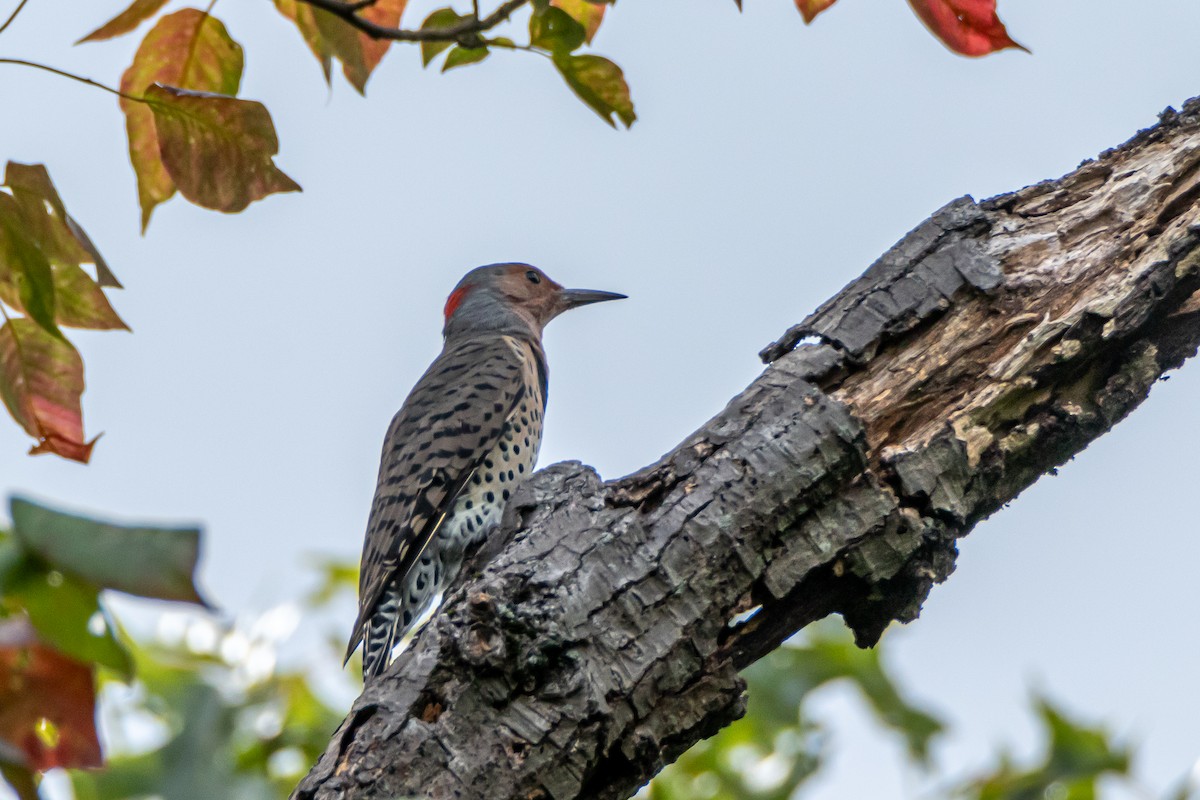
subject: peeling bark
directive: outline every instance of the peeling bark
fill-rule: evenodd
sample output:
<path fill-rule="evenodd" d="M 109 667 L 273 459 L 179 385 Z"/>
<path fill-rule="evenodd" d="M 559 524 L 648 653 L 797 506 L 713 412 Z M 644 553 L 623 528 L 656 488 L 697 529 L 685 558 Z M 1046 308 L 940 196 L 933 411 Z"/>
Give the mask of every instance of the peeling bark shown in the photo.
<path fill-rule="evenodd" d="M 1144 399 L 1155 380 L 1196 352 L 1200 332 L 1200 100 L 1164 113 L 1158 124 L 1064 177 L 978 203 L 968 197 L 953 201 L 915 229 L 848 287 L 762 352 L 768 368 L 725 409 L 655 465 L 609 483 L 581 463 L 558 464 L 538 473 L 516 494 L 487 567 L 469 577 L 393 667 L 360 697 L 316 766 L 292 796 L 298 800 L 381 798 L 625 798 L 687 748 L 742 714 L 745 688 L 737 673 L 805 625 L 831 613 L 841 613 L 863 647 L 873 644 L 892 620 L 911 621 L 930 589 L 953 571 L 957 538 L 1109 429 Z M 757 613 L 737 625 L 730 620 L 756 607 Z"/>

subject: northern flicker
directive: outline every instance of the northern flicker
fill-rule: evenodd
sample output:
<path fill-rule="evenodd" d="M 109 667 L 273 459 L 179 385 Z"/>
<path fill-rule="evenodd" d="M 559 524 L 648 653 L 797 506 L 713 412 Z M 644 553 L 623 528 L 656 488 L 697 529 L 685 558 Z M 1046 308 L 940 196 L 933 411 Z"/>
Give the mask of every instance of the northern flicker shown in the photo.
<path fill-rule="evenodd" d="M 414 387 L 392 421 L 384 442 L 376 491 L 370 513 L 361 562 L 358 615 L 348 644 L 347 659 L 362 642 L 364 681 L 383 673 L 395 648 L 435 598 L 457 577 L 466 547 L 483 539 L 499 523 L 503 508 L 516 486 L 532 472 L 538 451 L 547 392 L 547 370 L 541 338 L 544 325 L 564 311 L 591 303 L 624 298 L 618 293 L 564 288 L 530 265 L 511 263 L 476 267 L 457 284 L 444 306 L 443 350 Z"/>

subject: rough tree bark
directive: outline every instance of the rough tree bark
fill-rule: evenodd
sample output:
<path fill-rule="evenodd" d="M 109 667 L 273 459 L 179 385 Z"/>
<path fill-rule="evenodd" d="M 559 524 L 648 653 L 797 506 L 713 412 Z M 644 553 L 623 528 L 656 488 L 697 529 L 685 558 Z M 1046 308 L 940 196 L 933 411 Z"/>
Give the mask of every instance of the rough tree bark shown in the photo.
<path fill-rule="evenodd" d="M 1154 382 L 1196 351 L 1200 330 L 1200 108 L 1200 99 L 1066 176 L 976 204 L 970 197 L 954 201 L 922 223 L 847 288 L 761 353 L 768 367 L 740 396 L 657 464 L 609 483 L 581 463 L 558 464 L 540 472 L 517 494 L 506 517 L 507 538 L 486 568 L 470 577 L 385 676 L 363 693 L 294 797 L 300 800 L 367 798 L 625 798 L 688 747 L 738 717 L 745 705 L 739 671 L 815 619 L 840 612 L 863 646 L 872 645 L 892 620 L 912 621 L 931 587 L 953 571 L 957 538 L 1102 434 L 1143 400 Z M 758 607 L 747 622 L 730 621 Z"/>

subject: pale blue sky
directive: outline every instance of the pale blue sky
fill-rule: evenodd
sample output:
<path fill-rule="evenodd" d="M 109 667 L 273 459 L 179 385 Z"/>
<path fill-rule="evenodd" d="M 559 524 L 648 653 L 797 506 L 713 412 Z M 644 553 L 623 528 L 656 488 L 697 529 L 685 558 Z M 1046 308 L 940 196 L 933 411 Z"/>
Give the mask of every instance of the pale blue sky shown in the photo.
<path fill-rule="evenodd" d="M 1033 50 L 968 61 L 950 54 L 923 29 L 902 0 L 844 0 L 807 29 L 789 0 L 748 0 L 741 16 L 730 0 L 622 0 L 594 42 L 627 71 L 640 119 L 630 132 L 612 132 L 574 98 L 542 58 L 507 53 L 448 75 L 422 71 L 416 49 L 401 46 L 386 59 L 361 99 L 340 79 L 329 93 L 310 54 L 269 2 L 226 2 L 215 9 L 248 52 L 243 95 L 267 102 L 281 136 L 279 163 L 306 191 L 269 199 L 232 218 L 174 201 L 158 209 L 145 239 L 139 236 L 135 189 L 115 98 L 51 76 L 0 66 L 0 157 L 46 163 L 65 200 L 128 287 L 114 302 L 136 333 L 75 334 L 89 369 L 85 413 L 89 433 L 104 432 L 90 467 L 23 455 L 28 443 L 13 423 L 0 419 L 0 488 L 123 518 L 204 522 L 208 536 L 201 578 L 214 600 L 232 611 L 253 611 L 296 596 L 308 579 L 306 553 L 357 557 L 386 422 L 438 348 L 443 298 L 466 268 L 498 260 L 530 260 L 564 284 L 626 292 L 630 300 L 578 311 L 550 327 L 551 393 L 542 463 L 581 458 L 612 478 L 651 462 L 711 416 L 761 369 L 755 352 L 860 272 L 902 234 L 944 203 L 967 192 L 981 198 L 1058 175 L 1152 122 L 1161 108 L 1200 93 L 1200 5 L 1172 0 L 1000 0 L 1012 36 Z M 963 541 L 957 573 L 928 600 L 921 620 L 892 637 L 892 653 L 906 684 L 952 720 L 956 735 L 938 753 L 950 773 L 974 767 L 1000 743 L 1031 751 L 1030 686 L 1138 742 L 1141 771 L 1158 790 L 1178 780 L 1200 757 L 1200 703 L 1194 454 L 1200 451 L 1200 367 L 1190 366 L 1165 383 L 1131 419 Z M 115 84 L 137 39 L 70 47 L 122 4 L 34 0 L 0 40 L 0 55 L 35 58 Z M 899 772 L 895 743 L 869 732 L 847 694 L 832 691 L 821 703 L 846 744 L 809 798 L 926 797 L 922 782 Z M 406 20 L 418 21 L 437 4 L 414 0 Z"/>

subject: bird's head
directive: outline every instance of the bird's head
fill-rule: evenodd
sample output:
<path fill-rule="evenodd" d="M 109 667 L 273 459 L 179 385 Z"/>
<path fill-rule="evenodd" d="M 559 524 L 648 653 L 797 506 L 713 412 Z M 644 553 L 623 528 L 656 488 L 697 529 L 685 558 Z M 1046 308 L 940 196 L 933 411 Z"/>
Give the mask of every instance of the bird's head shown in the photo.
<path fill-rule="evenodd" d="M 548 277 L 538 268 L 522 263 L 505 263 L 478 267 L 465 275 L 448 297 L 444 310 L 445 321 L 444 334 L 447 339 L 454 335 L 487 332 L 540 335 L 545 325 L 552 319 L 567 310 L 592 303 L 625 298 L 622 294 L 596 290 L 566 289 Z"/>

